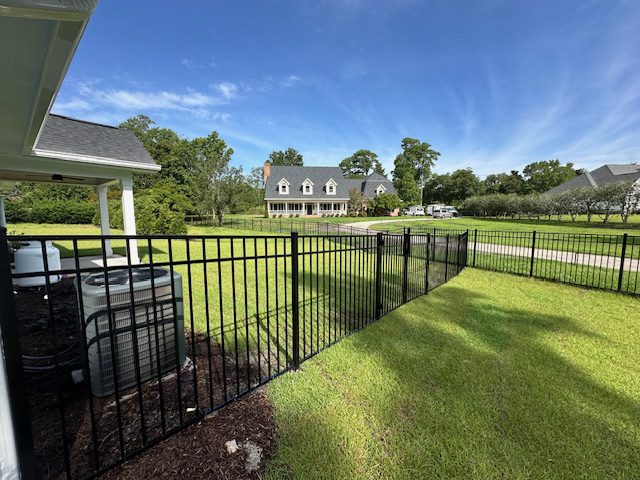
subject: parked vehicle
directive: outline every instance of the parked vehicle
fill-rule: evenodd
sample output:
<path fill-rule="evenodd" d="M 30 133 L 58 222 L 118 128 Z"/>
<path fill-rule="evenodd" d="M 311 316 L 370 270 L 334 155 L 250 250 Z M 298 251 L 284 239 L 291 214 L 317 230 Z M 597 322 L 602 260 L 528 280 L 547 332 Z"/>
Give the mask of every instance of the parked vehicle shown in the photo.
<path fill-rule="evenodd" d="M 434 208 L 439 208 L 437 209 L 445 208 L 445 206 L 441 204 L 431 204 L 427 206 L 427 215 L 433 216 L 433 212 Z"/>
<path fill-rule="evenodd" d="M 413 216 L 425 216 L 425 211 L 423 206 L 419 205 L 412 205 L 414 206 L 410 206 L 403 211 L 404 215 Z"/>
<path fill-rule="evenodd" d="M 446 206 L 445 208 L 450 212 L 452 217 L 458 217 L 460 216 L 458 211 L 457 210 L 454 206 Z"/>
<path fill-rule="evenodd" d="M 446 207 L 442 206 L 434 206 L 431 214 L 433 218 L 450 218 L 453 216 L 452 215 Z"/>

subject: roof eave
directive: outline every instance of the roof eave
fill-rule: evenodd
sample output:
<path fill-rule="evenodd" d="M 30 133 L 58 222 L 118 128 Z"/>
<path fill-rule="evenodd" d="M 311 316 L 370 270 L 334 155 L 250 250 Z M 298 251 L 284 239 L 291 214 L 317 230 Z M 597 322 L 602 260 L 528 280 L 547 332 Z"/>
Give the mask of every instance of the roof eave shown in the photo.
<path fill-rule="evenodd" d="M 98 0 L 40 0 L 36 2 L 29 0 L 2 0 L 0 7 L 0 15 L 4 15 L 23 18 L 32 18 L 49 20 L 72 21 L 83 21 L 87 20 L 96 8 Z"/>
<path fill-rule="evenodd" d="M 79 163 L 103 165 L 114 167 L 124 168 L 135 171 L 146 172 L 157 172 L 161 170 L 161 166 L 156 164 L 146 164 L 111 158 L 68 153 L 69 152 L 58 152 L 39 149 L 34 149 L 32 155 L 36 157 L 51 158 Z"/>

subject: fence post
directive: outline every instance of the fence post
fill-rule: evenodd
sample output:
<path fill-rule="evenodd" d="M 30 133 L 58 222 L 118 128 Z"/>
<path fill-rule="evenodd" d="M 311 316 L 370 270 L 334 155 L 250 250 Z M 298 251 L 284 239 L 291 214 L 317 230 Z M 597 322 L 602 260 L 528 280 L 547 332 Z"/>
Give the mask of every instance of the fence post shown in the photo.
<path fill-rule="evenodd" d="M 460 273 L 461 268 L 460 267 L 461 263 L 460 258 L 460 248 L 461 240 L 463 235 L 459 233 L 457 240 L 457 246 L 456 265 L 456 274 Z"/>
<path fill-rule="evenodd" d="M 410 249 L 410 243 L 411 239 L 410 234 L 410 228 L 406 228 L 403 237 L 403 270 L 402 289 L 402 293 L 403 303 L 406 303 L 408 300 L 408 276 Z"/>
<path fill-rule="evenodd" d="M 28 404 L 24 382 L 22 366 L 22 356 L 19 341 L 12 280 L 10 268 L 10 260 L 6 228 L 0 226 L 0 373 L 4 378 L 0 382 L 0 386 L 6 380 L 6 395 L 0 396 L 0 419 L 6 420 L 11 419 L 11 428 L 6 424 L 2 429 L 2 433 L 5 438 L 5 448 L 14 450 L 0 453 L 14 455 L 14 460 L 7 458 L 9 464 L 0 466 L 4 468 L 12 467 L 11 463 L 17 461 L 22 479 L 31 479 L 35 478 L 33 442 L 28 410 Z M 12 431 L 12 435 L 6 435 L 7 430 Z"/>
<path fill-rule="evenodd" d="M 536 236 L 536 232 L 534 229 L 532 236 L 531 258 L 530 261 L 530 277 L 534 276 L 533 275 L 534 268 L 535 252 Z"/>
<path fill-rule="evenodd" d="M 628 234 L 624 232 L 623 238 L 623 242 L 621 256 L 620 266 L 619 270 L 618 287 L 618 291 L 622 290 L 624 270 L 624 265 L 628 238 Z"/>
<path fill-rule="evenodd" d="M 451 235 L 447 233 L 446 236 L 445 257 L 445 284 L 448 280 L 448 275 L 449 255 L 449 235 Z"/>
<path fill-rule="evenodd" d="M 476 228 L 474 231 L 474 236 L 473 255 L 473 259 L 472 266 L 475 267 L 476 265 L 477 244 L 478 231 Z"/>
<path fill-rule="evenodd" d="M 430 258 L 429 259 L 430 252 L 430 245 L 431 241 L 429 232 L 426 235 L 426 248 L 425 252 L 426 254 L 425 273 L 425 295 L 428 294 L 429 286 L 429 274 Z"/>
<path fill-rule="evenodd" d="M 382 248 L 384 244 L 384 241 L 382 232 L 378 232 L 376 236 L 376 260 L 375 283 L 375 318 L 378 319 L 381 317 L 382 308 L 381 295 L 381 280 L 382 253 Z"/>
<path fill-rule="evenodd" d="M 299 369 L 300 365 L 300 353 L 299 349 L 300 345 L 299 332 L 299 280 L 298 237 L 298 232 L 291 232 L 291 255 L 292 263 L 291 267 L 292 277 L 292 332 L 293 349 L 292 347 L 293 363 L 294 369 Z"/>

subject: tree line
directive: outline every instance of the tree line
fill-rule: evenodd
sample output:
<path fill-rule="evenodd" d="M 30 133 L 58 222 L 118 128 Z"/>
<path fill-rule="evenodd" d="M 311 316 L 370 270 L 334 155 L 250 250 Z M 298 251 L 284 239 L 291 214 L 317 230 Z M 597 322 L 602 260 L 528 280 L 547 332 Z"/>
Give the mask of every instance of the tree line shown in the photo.
<path fill-rule="evenodd" d="M 159 126 L 147 116 L 139 115 L 123 121 L 118 127 L 133 131 L 157 164 L 162 167 L 159 173 L 134 175 L 137 224 L 140 233 L 182 233 L 186 231 L 185 219 L 187 215 L 214 215 L 221 221 L 224 215 L 238 213 L 264 213 L 263 167 L 255 167 L 247 172 L 230 164 L 234 152 L 215 130 L 207 136 L 190 139 L 182 137 L 171 129 Z M 395 157 L 391 177 L 398 195 L 383 194 L 369 201 L 369 213 L 379 213 L 414 204 L 445 203 L 460 206 L 469 198 L 474 211 L 503 215 L 513 210 L 514 198 L 545 199 L 541 194 L 581 173 L 570 163 L 563 165 L 558 159 L 530 163 L 521 172 L 497 173 L 480 180 L 470 168 L 456 170 L 450 173 L 434 174 L 432 170 L 441 155 L 430 143 L 406 136 L 400 143 L 400 153 Z M 9 222 L 60 223 L 98 223 L 96 192 L 91 187 L 20 183 L 8 194 L 7 215 Z M 338 163 L 346 178 L 364 178 L 373 173 L 387 176 L 378 155 L 372 150 L 360 149 Z M 293 147 L 273 152 L 266 159 L 273 165 L 304 166 L 304 156 Z M 109 189 L 110 222 L 113 228 L 123 227 L 118 186 Z M 363 214 L 361 206 L 368 201 L 352 194 L 350 201 L 352 213 Z M 490 196 L 481 203 L 480 196 Z M 492 206 L 480 209 L 480 204 Z"/>
<path fill-rule="evenodd" d="M 476 175 L 471 168 L 459 169 L 449 173 L 432 175 L 426 182 L 424 204 L 437 203 L 453 204 L 461 207 L 465 199 L 473 196 L 499 194 L 512 194 L 516 195 L 541 194 L 569 180 L 582 173 L 582 170 L 576 169 L 572 163 L 563 164 L 557 159 L 534 162 L 526 165 L 521 173 L 516 170 L 512 170 L 508 173 L 489 174 L 483 181 Z"/>
<path fill-rule="evenodd" d="M 502 217 L 538 219 L 543 218 L 550 220 L 555 217 L 561 222 L 565 216 L 570 217 L 572 221 L 576 221 L 579 214 L 586 215 L 589 223 L 596 214 L 604 223 L 608 223 L 612 215 L 620 215 L 622 223 L 628 223 L 629 216 L 637 210 L 640 205 L 640 187 L 633 182 L 624 181 L 595 187 L 578 187 L 555 193 L 536 193 L 524 195 L 496 193 L 485 195 L 472 196 L 464 201 L 464 208 L 481 217 Z"/>

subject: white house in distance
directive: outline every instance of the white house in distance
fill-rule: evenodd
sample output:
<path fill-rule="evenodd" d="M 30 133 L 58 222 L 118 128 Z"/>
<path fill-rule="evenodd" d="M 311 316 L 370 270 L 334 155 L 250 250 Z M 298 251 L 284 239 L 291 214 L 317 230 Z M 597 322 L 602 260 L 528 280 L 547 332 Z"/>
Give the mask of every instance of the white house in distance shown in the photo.
<path fill-rule="evenodd" d="M 284 216 L 317 217 L 323 215 L 346 215 L 351 190 L 355 189 L 363 193 L 366 199 L 372 199 L 383 193 L 397 194 L 392 182 L 384 176 L 374 173 L 363 179 L 349 179 L 344 177 L 340 167 L 273 166 L 267 161 L 264 166 L 265 199 L 267 210 L 269 216 Z"/>

